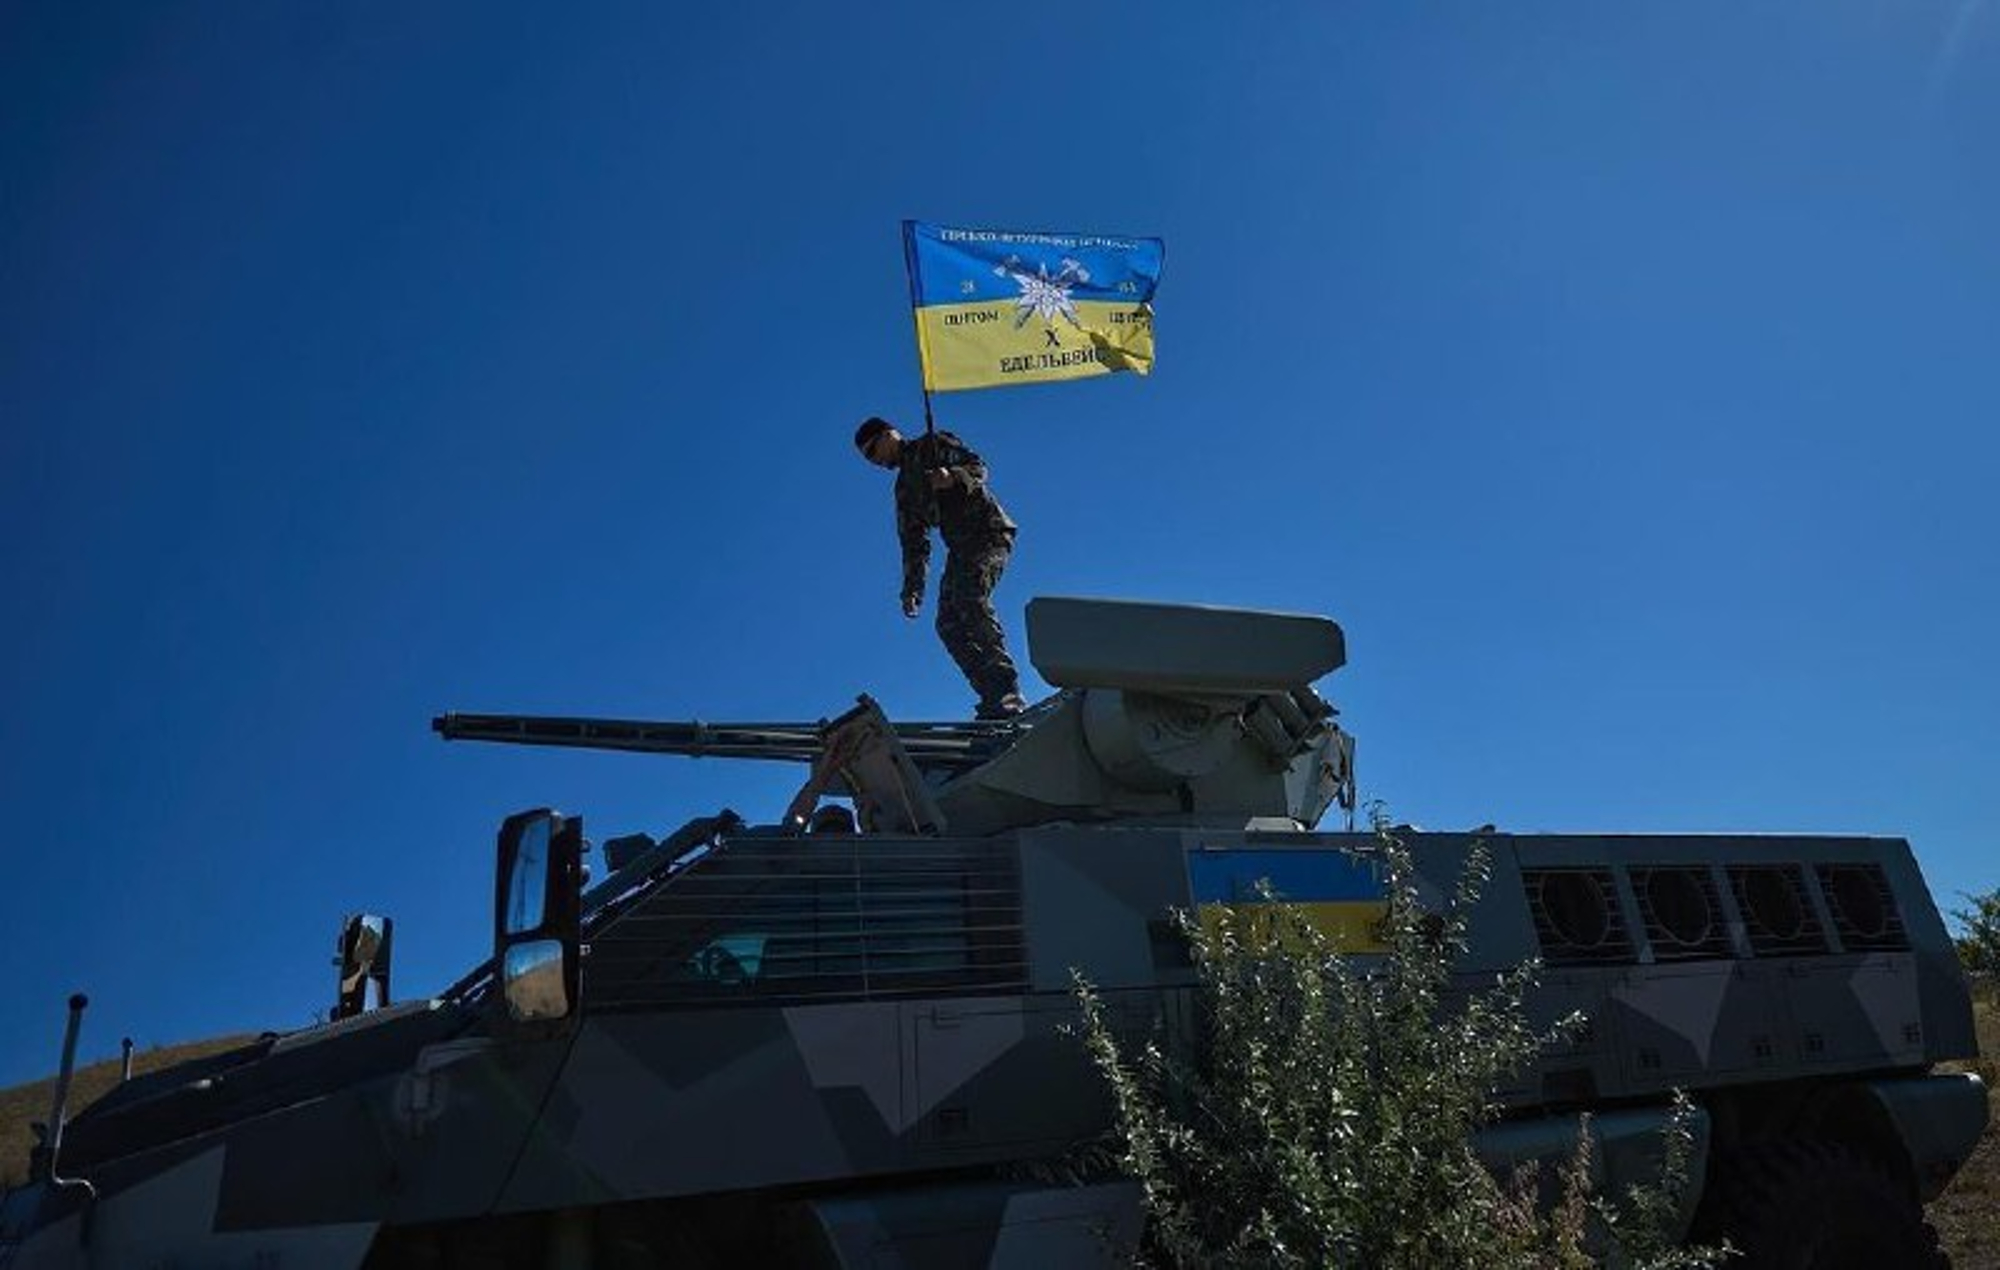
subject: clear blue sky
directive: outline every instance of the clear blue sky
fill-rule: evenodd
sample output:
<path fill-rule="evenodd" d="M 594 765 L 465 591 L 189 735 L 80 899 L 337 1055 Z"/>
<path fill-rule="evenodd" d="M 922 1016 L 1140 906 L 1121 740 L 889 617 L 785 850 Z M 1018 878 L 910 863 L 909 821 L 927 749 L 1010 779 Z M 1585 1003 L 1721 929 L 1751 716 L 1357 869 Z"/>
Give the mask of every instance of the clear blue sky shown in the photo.
<path fill-rule="evenodd" d="M 2000 564 L 2000 7 L 1981 0 L 1039 7 L 1028 20 L 948 5 L 769 7 L 46 3 L 0 7 L 0 675 L 7 990 L 0 997 L 0 1084 L 51 1068 L 68 991 L 93 993 L 84 1052 L 303 1023 L 331 999 L 330 947 L 340 914 L 363 906 L 397 916 L 401 990 L 435 990 L 485 951 L 494 825 L 539 802 L 586 814 L 594 836 L 668 827 L 723 805 L 774 817 L 796 770 L 441 744 L 427 725 L 444 708 L 813 720 L 869 691 L 904 718 L 961 714 L 970 698 L 927 626 L 902 620 L 887 485 L 848 445 L 859 416 L 918 414 L 898 219 L 1164 236 L 1156 375 L 941 397 L 941 419 L 982 449 L 1024 534 L 1002 594 L 1011 629 L 1033 593 L 1082 593 L 1284 607 L 1337 616 L 1352 659 L 1326 686 L 1359 738 L 1363 793 L 1432 828 L 1866 831 L 1910 836 L 1940 897 L 1998 884 Z"/>

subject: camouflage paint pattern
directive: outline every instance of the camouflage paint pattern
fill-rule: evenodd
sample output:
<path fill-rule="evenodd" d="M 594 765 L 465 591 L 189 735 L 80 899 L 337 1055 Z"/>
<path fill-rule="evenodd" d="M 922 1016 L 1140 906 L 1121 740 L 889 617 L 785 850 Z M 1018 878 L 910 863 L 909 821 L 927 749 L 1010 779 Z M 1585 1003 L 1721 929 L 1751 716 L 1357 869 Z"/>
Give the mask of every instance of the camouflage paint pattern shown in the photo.
<path fill-rule="evenodd" d="M 405 1003 L 136 1079 L 72 1120 L 57 1171 L 95 1189 L 36 1181 L 0 1201 L 0 1270 L 134 1264 L 287 1267 L 744 1263 L 908 1267 L 1114 1265 L 1139 1228 L 1133 1188 L 1024 1182 L 1033 1166 L 1105 1131 L 1109 1103 L 1074 1034 L 1073 972 L 1097 985 L 1115 1030 L 1135 1038 L 1190 1027 L 1193 972 L 1171 916 L 1207 903 L 1261 903 L 1245 884 L 1263 876 L 1303 904 L 1369 906 L 1379 846 L 1370 834 L 1313 832 L 1339 730 L 1294 688 L 1275 699 L 1255 655 L 1230 655 L 1235 705 L 1157 699 L 1197 657 L 1157 648 L 1144 695 L 1084 686 L 1006 734 L 946 729 L 939 749 L 1000 737 L 974 768 L 958 759 L 939 792 L 943 834 L 815 836 L 716 817 L 699 836 L 591 894 L 578 1009 L 531 1035 L 508 1025 L 489 974 L 473 973 L 446 1000 Z M 1700 1106 L 1699 1136 L 1719 1151 L 1743 1136 L 1808 1133 L 1857 1145 L 1918 1193 L 1933 1194 L 1965 1158 L 1989 1114 L 1982 1086 L 1931 1066 L 1976 1054 L 1968 992 L 1945 927 L 1903 840 L 1863 837 L 1488 835 L 1491 868 L 1459 972 L 1467 991 L 1534 957 L 1546 967 L 1528 1008 L 1538 1024 L 1581 1010 L 1590 1024 L 1500 1090 L 1510 1114 L 1480 1139 L 1498 1167 L 1574 1142 L 1582 1112 L 1610 1104 L 1597 1126 L 1607 1185 L 1650 1176 L 1670 1090 L 1688 1089 Z M 1451 895 L 1475 839 L 1465 834 L 1408 834 L 1423 903 Z M 891 772 L 916 770 L 891 728 L 872 730 Z M 1360 909 L 1335 908 L 1344 938 Z"/>
<path fill-rule="evenodd" d="M 739 992 L 647 1008 L 594 1009 L 587 972 L 583 1013 L 571 1035 L 534 1043 L 494 1041 L 476 1006 L 406 1006 L 287 1038 L 223 1071 L 78 1117 L 65 1167 L 97 1185 L 90 1257 L 171 1256 L 188 1265 L 360 1265 L 378 1229 L 729 1193 L 814 1196 L 824 1246 L 843 1259 L 921 1212 L 935 1179 L 1056 1154 L 1105 1127 L 1108 1106 L 1072 1036 L 1071 966 L 1101 985 L 1118 1026 L 1143 1035 L 1191 982 L 1162 928 L 1170 910 L 1197 904 L 1241 864 L 1281 876 L 1335 849 L 1365 868 L 1374 843 L 1367 835 L 1242 833 L 1203 829 L 1063 827 L 1016 835 L 1028 982 L 1010 992 L 762 1002 L 754 979 L 727 985 Z M 1656 918 L 1642 914 L 1605 964 L 1551 967 L 1531 1006 L 1543 1020 L 1582 1008 L 1592 1026 L 1503 1091 L 1520 1113 L 1486 1144 L 1496 1161 L 1534 1155 L 1534 1142 L 1573 1142 L 1576 1102 L 1646 1100 L 1683 1086 L 1710 1102 L 1846 1075 L 1907 1132 L 1913 1167 L 1935 1165 L 1924 1125 L 1951 1125 L 1940 1151 L 1963 1155 L 1984 1116 L 1983 1092 L 1925 1075 L 1931 1062 L 1972 1053 L 1970 1018 L 1945 931 L 1899 839 L 1491 836 L 1492 878 L 1480 899 L 1466 982 L 1542 954 L 1526 873 L 1584 863 L 1610 871 L 1619 904 L 1636 908 L 1631 882 L 1643 869 L 1786 865 L 1815 880 L 1824 868 L 1874 865 L 1893 896 L 1900 947 L 1846 950 L 1831 919 L 1818 953 L 1756 957 L 1729 886 L 1713 886 L 1723 933 L 1712 955 L 1668 958 Z M 48 1195 L 32 1219 L 10 1200 L 6 1238 L 28 1235 L 14 1266 L 85 1265 L 77 1197 Z M 118 1123 L 227 1096 L 239 1086 L 246 1115 L 153 1143 Z M 1461 835 L 1412 835 L 1424 888 L 1441 898 L 1453 885 L 1471 839 Z M 1601 1122 L 1607 1170 L 1641 1169 L 1651 1112 L 1638 1108 L 1631 1125 Z M 965 1228 L 912 1237 L 906 1264 L 964 1264 Z M 1061 1193 L 1027 1192 L 1000 1206 L 1061 1205 Z M 275 1110 L 258 1087 L 289 1062 Z M 998 1247 L 1007 1226 L 996 1216 L 981 1246 Z M 699 864 L 671 885 L 696 886 Z M 875 1198 L 834 1198 L 859 1185 Z"/>

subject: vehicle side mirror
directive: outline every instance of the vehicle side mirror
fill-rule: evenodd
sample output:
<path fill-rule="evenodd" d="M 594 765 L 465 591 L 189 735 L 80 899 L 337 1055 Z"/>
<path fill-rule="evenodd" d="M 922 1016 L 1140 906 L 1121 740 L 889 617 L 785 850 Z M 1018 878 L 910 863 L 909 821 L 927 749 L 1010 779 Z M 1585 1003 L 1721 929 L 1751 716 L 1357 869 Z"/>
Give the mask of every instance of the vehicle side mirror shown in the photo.
<path fill-rule="evenodd" d="M 370 914 L 354 914 L 344 919 L 337 947 L 336 963 L 339 969 L 336 1003 L 330 1017 L 336 1021 L 362 1014 L 367 1008 L 367 988 L 371 982 L 375 985 L 376 1009 L 389 1004 L 393 941 L 393 921 L 385 916 Z"/>
<path fill-rule="evenodd" d="M 583 823 L 581 817 L 566 817 L 545 808 L 511 816 L 501 827 L 498 844 L 495 919 L 495 967 L 503 1026 L 513 1031 L 538 1030 L 574 1017 L 580 985 L 579 920 Z"/>

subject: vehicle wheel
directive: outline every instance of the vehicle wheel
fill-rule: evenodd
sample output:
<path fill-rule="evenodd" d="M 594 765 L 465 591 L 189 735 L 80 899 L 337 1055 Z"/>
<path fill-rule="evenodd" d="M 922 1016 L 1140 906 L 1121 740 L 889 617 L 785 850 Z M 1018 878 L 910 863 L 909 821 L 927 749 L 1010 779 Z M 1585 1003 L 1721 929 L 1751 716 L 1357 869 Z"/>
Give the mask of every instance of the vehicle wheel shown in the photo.
<path fill-rule="evenodd" d="M 1871 1270 L 1891 1266 L 1913 1270 L 1949 1270 L 1950 1263 L 1915 1197 L 1875 1160 L 1843 1144 L 1805 1140 L 1754 1144 L 1724 1155 L 1711 1175 L 1706 1209 L 1707 1238 L 1726 1237 L 1744 1256 L 1737 1264 L 1762 1270 Z"/>

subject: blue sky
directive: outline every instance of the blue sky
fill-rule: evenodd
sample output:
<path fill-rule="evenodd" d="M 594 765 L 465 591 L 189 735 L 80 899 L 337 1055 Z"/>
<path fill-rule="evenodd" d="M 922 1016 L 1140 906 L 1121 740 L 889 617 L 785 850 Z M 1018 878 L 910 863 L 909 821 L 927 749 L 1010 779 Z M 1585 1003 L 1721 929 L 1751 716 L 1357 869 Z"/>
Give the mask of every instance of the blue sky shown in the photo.
<path fill-rule="evenodd" d="M 1910 836 L 1939 897 L 1999 884 L 2000 679 L 1994 672 L 2000 397 L 2000 11 L 1980 0 L 1577 2 L 1038 8 L 1031 22 L 947 4 L 812 8 L 19 4 L 0 9 L 0 557 L 11 617 L 0 630 L 9 989 L 0 1000 L 0 1084 L 52 1067 L 67 992 L 92 992 L 84 1053 L 302 1023 L 328 1003 L 337 919 L 360 907 L 396 916 L 400 990 L 434 990 L 483 955 L 495 825 L 542 802 L 585 814 L 598 838 L 733 806 L 756 819 L 782 808 L 794 769 L 440 744 L 427 724 L 442 709 L 814 720 L 868 690 L 904 718 L 962 714 L 970 698 L 925 624 L 903 622 L 887 483 L 847 447 L 859 416 L 920 414 L 898 220 L 1164 236 L 1156 375 L 940 397 L 940 418 L 983 451 L 1024 534 L 1001 595 L 1012 630 L 1033 593 L 1097 594 L 1307 609 L 1344 623 L 1351 662 L 1325 685 L 1358 737 L 1362 792 L 1433 828 L 1856 831 Z"/>

